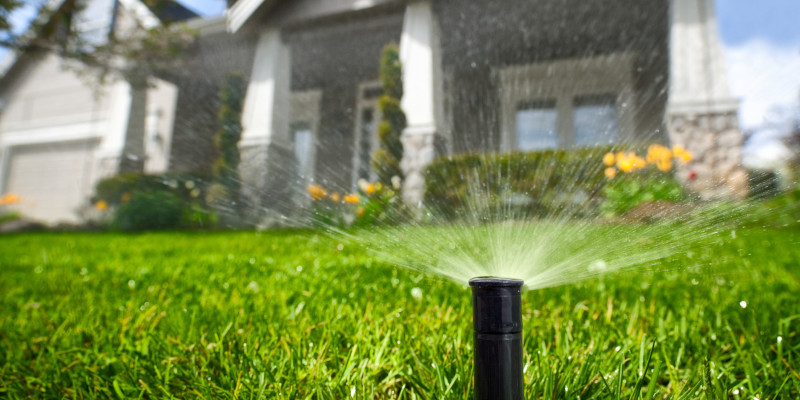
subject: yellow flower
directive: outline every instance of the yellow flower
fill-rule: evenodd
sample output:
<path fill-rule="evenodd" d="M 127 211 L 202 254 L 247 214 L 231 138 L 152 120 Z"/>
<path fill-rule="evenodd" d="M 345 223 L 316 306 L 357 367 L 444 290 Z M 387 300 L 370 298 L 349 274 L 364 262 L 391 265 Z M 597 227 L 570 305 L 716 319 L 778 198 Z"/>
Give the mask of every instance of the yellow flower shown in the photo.
<path fill-rule="evenodd" d="M 356 210 L 356 213 L 358 217 L 362 217 L 365 213 L 365 212 L 364 208 L 360 207 Z"/>
<path fill-rule="evenodd" d="M 675 145 L 674 147 L 673 145 L 673 154 L 675 158 L 685 163 L 691 161 L 693 158 L 693 153 L 689 152 L 683 147 L 679 145 Z"/>
<path fill-rule="evenodd" d="M 646 160 L 638 156 L 634 153 L 631 153 L 631 156 L 634 170 L 644 168 L 647 164 Z"/>
<path fill-rule="evenodd" d="M 621 171 L 626 172 L 630 172 L 644 167 L 648 164 L 644 159 L 638 156 L 634 152 L 630 152 L 626 154 L 620 153 L 617 156 L 617 166 Z"/>
<path fill-rule="evenodd" d="M 359 198 L 358 194 L 348 194 L 350 195 L 345 195 L 343 201 L 346 203 L 352 204 L 356 204 L 359 202 Z"/>
<path fill-rule="evenodd" d="M 94 204 L 94 206 L 97 210 L 104 211 L 108 208 L 108 204 L 104 200 L 100 200 Z"/>
<path fill-rule="evenodd" d="M 7 194 L 1 197 L 0 198 L 0 206 L 5 205 L 12 204 L 16 203 L 20 201 L 20 197 L 18 195 L 14 194 Z"/>
<path fill-rule="evenodd" d="M 659 144 L 654 144 L 649 146 L 647 155 L 645 160 L 649 163 L 656 163 L 663 160 L 668 159 L 672 157 L 672 153 L 669 148 Z"/>
<path fill-rule="evenodd" d="M 615 162 L 615 155 L 611 152 L 610 152 L 604 155 L 603 162 L 606 166 L 613 166 Z"/>
<path fill-rule="evenodd" d="M 370 183 L 366 185 L 364 189 L 365 193 L 369 195 L 373 194 L 375 191 L 375 185 L 371 183 Z"/>
<path fill-rule="evenodd" d="M 308 192 L 311 196 L 314 201 L 317 201 L 323 199 L 327 197 L 328 193 L 324 188 L 318 185 L 310 185 L 307 189 Z"/>
<path fill-rule="evenodd" d="M 613 179 L 616 175 L 617 170 L 613 167 L 609 167 L 604 170 L 606 178 L 611 179 Z"/>
<path fill-rule="evenodd" d="M 334 202 L 339 202 L 341 198 L 339 193 L 334 193 L 330 195 L 330 199 Z"/>
<path fill-rule="evenodd" d="M 672 160 L 669 158 L 665 159 L 664 159 L 657 161 L 656 165 L 657 167 L 660 171 L 668 171 L 672 169 L 673 163 L 672 165 Z"/>

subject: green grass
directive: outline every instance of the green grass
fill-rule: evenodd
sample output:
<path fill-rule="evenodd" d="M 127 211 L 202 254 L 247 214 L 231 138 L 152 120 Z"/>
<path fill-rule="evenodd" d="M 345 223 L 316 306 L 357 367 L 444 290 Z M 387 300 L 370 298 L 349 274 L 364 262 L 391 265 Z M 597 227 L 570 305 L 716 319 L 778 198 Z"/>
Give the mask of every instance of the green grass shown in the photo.
<path fill-rule="evenodd" d="M 346 398 L 393 399 L 470 399 L 472 390 L 471 317 L 469 289 L 377 262 L 357 246 L 311 232 L 264 233 L 32 234 L 0 237 L 0 398 L 71 398 L 342 399 Z M 692 244 L 691 250 L 663 262 L 668 272 L 617 276 L 523 294 L 526 399 L 627 398 L 797 399 L 800 392 L 800 231 L 739 230 Z M 639 228 L 629 227 L 631 235 L 640 234 Z"/>

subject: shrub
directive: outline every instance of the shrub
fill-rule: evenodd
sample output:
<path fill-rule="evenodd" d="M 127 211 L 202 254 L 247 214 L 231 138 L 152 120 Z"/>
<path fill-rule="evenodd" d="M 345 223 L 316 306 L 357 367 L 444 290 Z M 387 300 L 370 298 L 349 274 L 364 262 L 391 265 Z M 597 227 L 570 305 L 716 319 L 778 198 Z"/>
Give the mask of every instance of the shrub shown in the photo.
<path fill-rule="evenodd" d="M 601 205 L 600 210 L 603 215 L 608 216 L 621 215 L 644 203 L 664 201 L 669 202 L 681 202 L 689 199 L 682 186 L 673 175 L 673 166 L 675 162 L 687 162 L 692 159 L 692 155 L 680 146 L 676 146 L 672 149 L 655 144 L 649 147 L 644 158 L 640 157 L 634 152 L 626 152 L 608 153 L 602 158 L 605 165 L 604 174 L 608 181 L 602 192 L 605 198 Z"/>
<path fill-rule="evenodd" d="M 409 214 L 397 192 L 400 188 L 400 183 L 397 179 L 393 187 L 387 187 L 380 182 L 370 183 L 363 179 L 358 182 L 359 189 L 357 193 L 342 194 L 338 193 L 331 193 L 320 185 L 312 185 L 308 187 L 308 192 L 312 199 L 313 213 L 312 225 L 319 228 L 344 228 L 353 226 L 364 227 L 369 226 L 392 225 L 405 221 Z"/>
<path fill-rule="evenodd" d="M 243 102 L 246 85 L 243 77 L 238 74 L 232 74 L 227 77 L 220 94 L 221 105 L 218 116 L 220 129 L 215 135 L 215 146 L 219 156 L 213 167 L 215 184 L 213 190 L 209 193 L 210 197 L 209 202 L 222 217 L 226 225 L 239 225 L 241 212 L 240 189 L 241 183 L 238 170 L 240 159 L 238 144 L 242 134 L 241 115 Z"/>
<path fill-rule="evenodd" d="M 128 231 L 154 230 L 173 229 L 179 227 L 181 222 L 184 211 L 180 198 L 174 194 L 163 190 L 150 192 L 137 192 L 132 195 L 130 200 L 121 205 L 116 211 L 113 219 L 112 226 L 117 229 Z"/>
<path fill-rule="evenodd" d="M 378 135 L 380 140 L 379 147 L 373 156 L 372 165 L 378 177 L 378 181 L 387 186 L 391 185 L 394 177 L 403 177 L 400 165 L 403 155 L 403 146 L 401 140 L 402 133 L 407 124 L 406 117 L 401 107 L 402 89 L 402 70 L 397 46 L 393 44 L 388 44 L 384 48 L 380 62 L 380 68 L 379 72 L 384 92 L 379 101 L 379 107 L 382 115 L 382 119 L 378 127 Z"/>
<path fill-rule="evenodd" d="M 478 216 L 484 219 L 552 215 L 585 216 L 595 215 L 599 204 L 599 195 L 606 182 L 603 169 L 595 161 L 612 148 L 599 147 L 570 150 L 552 150 L 523 153 L 485 154 L 468 154 L 437 159 L 426 170 L 426 183 L 425 204 L 434 214 L 450 219 L 469 219 Z"/>
<path fill-rule="evenodd" d="M 92 201 L 96 209 L 113 213 L 112 224 L 114 228 L 128 231 L 209 227 L 216 224 L 216 215 L 210 211 L 206 201 L 210 180 L 208 176 L 199 174 L 181 174 L 177 173 L 153 175 L 129 173 L 102 180 L 97 184 Z"/>

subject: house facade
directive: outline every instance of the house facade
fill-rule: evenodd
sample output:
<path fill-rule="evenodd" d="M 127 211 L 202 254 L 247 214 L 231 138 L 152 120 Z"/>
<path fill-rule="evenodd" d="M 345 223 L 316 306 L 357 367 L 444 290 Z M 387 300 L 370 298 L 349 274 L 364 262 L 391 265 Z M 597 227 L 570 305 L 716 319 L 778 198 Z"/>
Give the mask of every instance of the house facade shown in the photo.
<path fill-rule="evenodd" d="M 306 200 L 304 187 L 313 182 L 339 192 L 355 190 L 358 179 L 375 179 L 369 163 L 378 145 L 377 127 L 380 120 L 378 63 L 385 44 L 398 43 L 403 70 L 403 108 L 409 124 L 403 133 L 404 198 L 411 205 L 421 204 L 425 168 L 436 156 L 474 152 L 526 151 L 623 143 L 665 143 L 683 145 L 696 156 L 677 173 L 690 188 L 706 197 L 742 196 L 748 183 L 741 165 L 742 136 L 737 125 L 737 102 L 731 99 L 711 0 L 499 0 L 475 2 L 452 0 L 231 0 L 225 17 L 189 20 L 188 24 L 198 32 L 197 43 L 182 54 L 182 68 L 154 79 L 152 88 L 139 91 L 120 81 L 98 88 L 88 85 L 54 56 L 16 58 L 0 79 L 0 194 L 15 193 L 23 200 L 14 207 L 26 216 L 47 222 L 76 221 L 76 209 L 86 205 L 97 180 L 121 172 L 128 161 L 141 161 L 145 172 L 210 172 L 216 154 L 212 138 L 217 129 L 218 91 L 227 73 L 241 73 L 248 82 L 240 143 L 243 194 L 251 211 L 273 210 L 280 214 Z M 118 29 L 126 23 L 158 22 L 159 15 L 137 0 L 89 0 L 93 7 L 105 9 L 110 17 L 94 24 L 104 29 Z"/>
<path fill-rule="evenodd" d="M 0 193 L 13 193 L 20 197 L 19 203 L 7 206 L 27 218 L 50 223 L 79 221 L 80 208 L 86 208 L 98 180 L 118 174 L 126 161 L 140 164 L 145 172 L 154 173 L 166 171 L 168 167 L 178 91 L 174 84 L 154 77 L 147 89 L 132 88 L 126 81 L 118 80 L 103 84 L 93 82 L 92 74 L 75 61 L 66 60 L 52 53 L 16 55 L 6 60 L 0 82 L 0 98 L 2 102 L 0 113 Z M 175 3 L 166 9 L 153 10 L 138 0 L 88 0 L 72 19 L 84 36 L 94 40 L 103 40 L 112 31 L 119 35 L 127 34 L 137 26 L 152 27 L 166 18 L 186 19 L 197 15 Z M 40 16 L 58 24 L 66 2 L 54 0 L 47 7 L 53 14 Z"/>
<path fill-rule="evenodd" d="M 369 159 L 377 144 L 376 127 L 380 117 L 376 101 L 381 93 L 377 65 L 383 45 L 398 42 L 403 70 L 403 108 L 409 122 L 403 134 L 404 197 L 408 203 L 417 204 L 423 199 L 424 169 L 437 155 L 471 152 L 524 151 L 621 143 L 666 143 L 682 145 L 695 154 L 695 159 L 678 172 L 687 185 L 705 197 L 740 196 L 746 191 L 746 176 L 740 166 L 742 137 L 736 120 L 737 102 L 731 99 L 711 0 L 608 0 L 588 2 L 576 0 L 502 0 L 475 2 L 452 0 L 236 0 L 229 3 L 227 23 L 232 35 L 257 36 L 243 120 L 244 131 L 240 147 L 243 157 L 241 173 L 253 205 L 268 208 L 287 196 L 284 176 L 299 176 L 301 182 L 316 182 L 338 191 L 352 189 L 359 178 L 370 179 Z"/>

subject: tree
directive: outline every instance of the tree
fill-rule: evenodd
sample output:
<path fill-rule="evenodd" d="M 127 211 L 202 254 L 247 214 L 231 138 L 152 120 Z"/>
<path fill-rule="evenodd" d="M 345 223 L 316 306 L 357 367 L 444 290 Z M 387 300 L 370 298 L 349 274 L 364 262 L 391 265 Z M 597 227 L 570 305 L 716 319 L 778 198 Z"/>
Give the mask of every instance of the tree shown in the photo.
<path fill-rule="evenodd" d="M 120 161 L 120 172 L 141 172 L 144 164 L 144 120 L 146 116 L 146 91 L 150 87 L 152 77 L 165 74 L 176 66 L 180 52 L 194 41 L 194 33 L 175 19 L 162 19 L 158 21 L 148 21 L 133 17 L 123 26 L 112 26 L 118 10 L 118 2 L 109 3 L 115 5 L 113 12 L 106 31 L 91 25 L 88 5 L 93 0 L 82 0 L 40 1 L 37 16 L 25 33 L 16 33 L 10 19 L 13 12 L 20 9 L 24 3 L 18 0 L 0 0 L 0 45 L 26 57 L 35 57 L 50 54 L 56 54 L 65 61 L 64 66 L 75 72 L 89 84 L 99 88 L 111 80 L 121 79 L 129 83 L 131 88 L 132 106 L 125 146 L 126 156 Z M 141 0 L 152 10 L 175 7 L 174 0 Z"/>
<path fill-rule="evenodd" d="M 372 164 L 380 182 L 391 188 L 393 177 L 404 178 L 400 164 L 403 154 L 403 148 L 401 140 L 402 133 L 406 126 L 406 118 L 400 103 L 403 94 L 402 77 L 402 70 L 397 45 L 389 44 L 384 47 L 381 59 L 379 72 L 384 92 L 379 101 L 379 108 L 382 115 L 382 119 L 378 127 L 379 147 L 373 156 Z"/>

